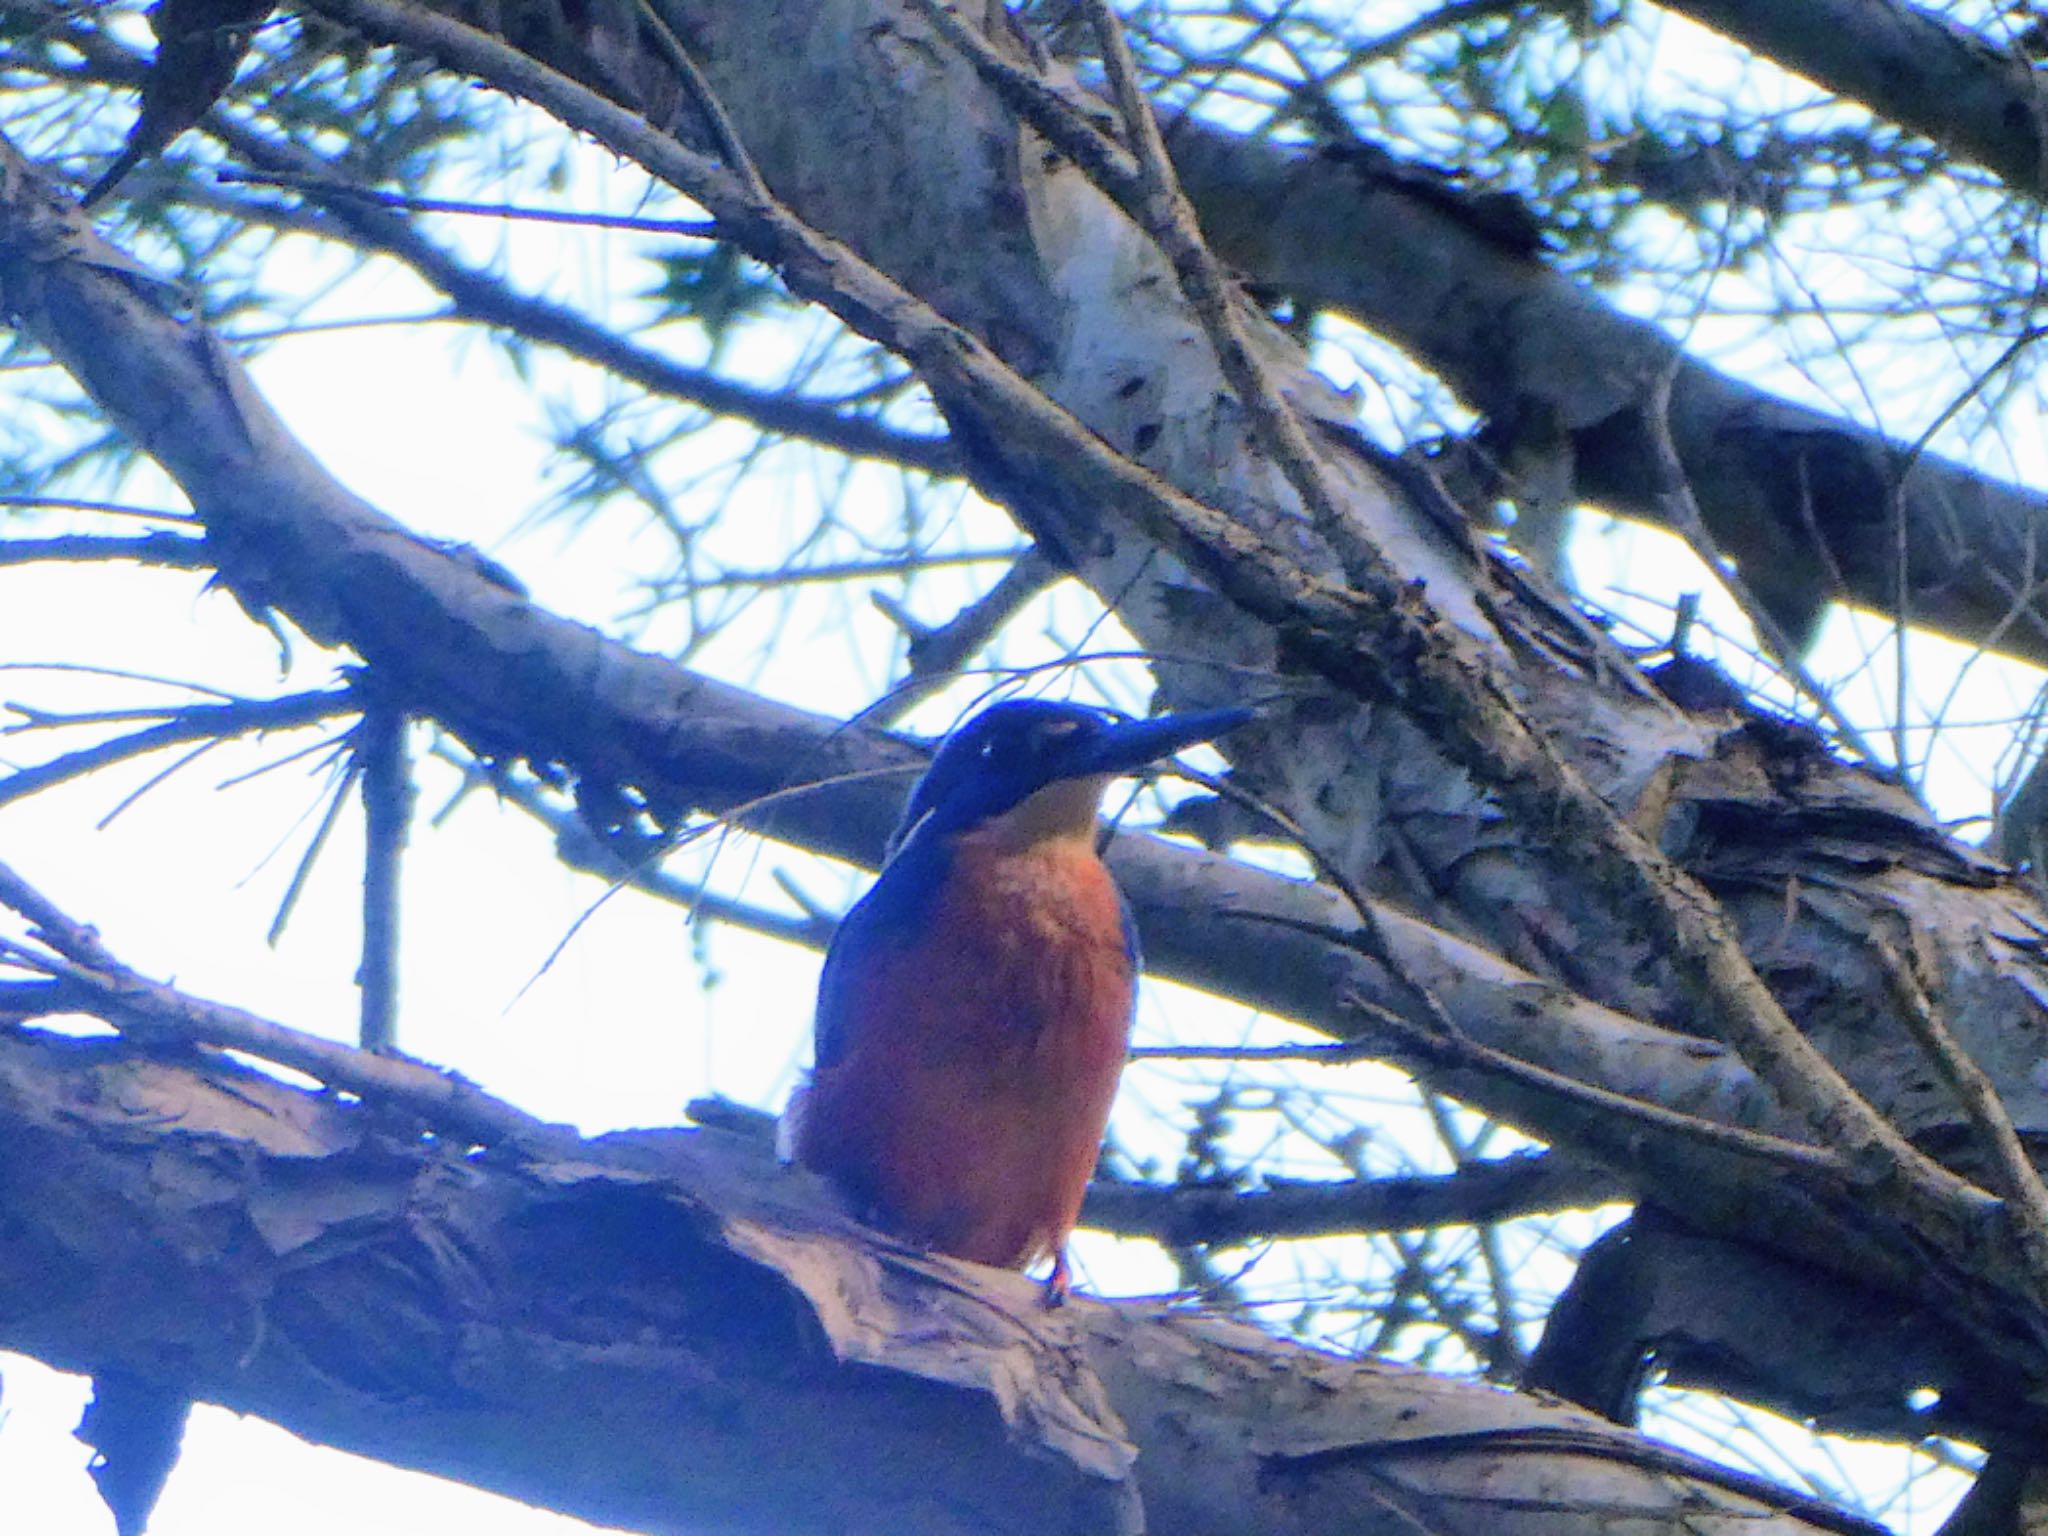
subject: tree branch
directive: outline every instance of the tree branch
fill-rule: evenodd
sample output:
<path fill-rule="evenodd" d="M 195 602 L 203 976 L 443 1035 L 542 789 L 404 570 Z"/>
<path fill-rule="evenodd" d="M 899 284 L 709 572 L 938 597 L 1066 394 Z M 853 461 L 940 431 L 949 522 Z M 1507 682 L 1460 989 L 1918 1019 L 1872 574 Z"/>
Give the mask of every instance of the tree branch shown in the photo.
<path fill-rule="evenodd" d="M 95 561 L 127 561 L 164 568 L 181 569 L 211 569 L 213 564 L 203 540 L 165 530 L 134 537 L 71 535 L 38 538 L 0 537 L 0 566 L 22 565 L 44 561 L 76 562 Z"/>
<path fill-rule="evenodd" d="M 1524 1153 L 1496 1159 L 1473 1161 L 1448 1174 L 1335 1181 L 1270 1181 L 1259 1187 L 1141 1184 L 1099 1179 L 1091 1185 L 1082 1217 L 1085 1226 L 1177 1246 L 1425 1229 L 1449 1225 L 1477 1225 L 1628 1200 L 1632 1193 L 1606 1169 L 1555 1153 Z"/>
<path fill-rule="evenodd" d="M 2016 191 L 2048 200 L 2048 97 L 2030 60 L 2016 49 L 2002 48 L 1956 22 L 1901 0 L 1806 0 L 1793 7 L 1768 0 L 1658 0 L 1662 8 L 1687 17 L 1934 142 L 1957 157 L 1986 167 Z"/>
<path fill-rule="evenodd" d="M 1137 1491 L 1157 1532 L 1330 1534 L 1415 1529 L 1392 1510 L 1436 1509 L 1435 1528 L 1477 1536 L 1508 1516 L 1533 1536 L 1581 1531 L 1587 1508 L 1626 1509 L 1642 1531 L 1675 1535 L 1726 1520 L 1757 1536 L 1878 1532 L 1802 1497 L 1639 1439 L 1582 1413 L 1392 1365 L 1325 1357 L 1215 1318 L 1081 1300 L 1049 1316 L 1030 1280 L 859 1239 L 809 1180 L 714 1132 L 639 1133 L 552 1151 L 473 1157 L 445 1141 L 397 1136 L 370 1106 L 306 1094 L 217 1057 L 166 1061 L 126 1043 L 0 1031 L 0 1221 L 0 1343 L 71 1370 L 126 1370 L 355 1453 L 452 1477 L 602 1524 L 656 1533 L 903 1531 L 909 1509 L 922 1536 L 1096 1536 L 1120 1527 Z M 1502 1490 L 1570 1486 L 1573 1497 L 1539 1505 Z"/>
<path fill-rule="evenodd" d="M 2002 652 L 2048 665 L 2048 605 L 2043 605 L 2048 498 L 1767 392 L 1688 357 L 1655 324 L 1625 315 L 1566 276 L 1503 248 L 1354 158 L 1306 152 L 1184 121 L 1170 141 L 1182 182 L 1218 255 L 1257 281 L 1349 318 L 1398 344 L 1445 380 L 1466 404 L 1496 421 L 1550 420 L 1569 438 L 1578 495 L 1622 515 L 1670 526 L 1670 510 L 1644 416 L 1654 381 L 1670 376 L 1669 432 L 1706 526 L 1763 601 L 1797 634 L 1793 616 L 1831 598 L 1885 613 L 1897 606 L 1898 573 L 1885 523 L 1896 485 L 1908 542 L 1907 595 L 1913 621 L 1971 643 L 1994 635 Z"/>
<path fill-rule="evenodd" d="M 744 421 L 762 432 L 794 438 L 851 455 L 944 477 L 960 473 L 959 453 L 947 439 L 904 430 L 783 391 L 756 388 L 681 363 L 592 322 L 570 308 L 518 291 L 503 279 L 465 265 L 428 238 L 413 223 L 336 183 L 333 168 L 300 150 L 236 125 L 222 124 L 221 136 L 234 150 L 259 165 L 300 175 L 320 174 L 320 181 L 298 183 L 298 190 L 357 245 L 391 254 L 451 300 L 458 314 L 553 347 L 661 396 Z"/>
<path fill-rule="evenodd" d="M 483 751 L 572 765 L 588 790 L 630 786 L 661 821 L 692 804 L 732 805 L 737 781 L 779 789 L 815 766 L 918 762 L 909 750 L 757 701 L 606 644 L 453 566 L 323 479 L 202 331 L 153 309 L 148 292 L 100 273 L 90 232 L 47 203 L 0 234 L 0 257 L 42 219 L 64 255 L 3 263 L 8 297 L 123 422 L 189 486 L 223 552 L 223 567 L 246 601 L 283 604 L 318 637 L 347 640 L 409 696 L 424 700 Z M 1263 612 L 1289 611 L 1285 633 L 1330 666 L 1365 668 L 1357 610 L 1291 565 L 1260 535 L 1218 525 L 1211 511 L 1115 456 L 999 368 L 988 368 L 965 334 L 908 304 L 842 248 L 775 221 L 777 209 L 736 208 L 741 233 L 783 235 L 799 276 L 892 334 L 953 392 L 948 408 L 978 425 L 1001 425 L 1006 441 L 977 446 L 1027 501 L 1032 489 L 1070 509 L 1088 508 L 1150 568 L 1158 546 L 1129 539 L 1131 519 L 1152 516 L 1191 554 L 1211 534 L 1244 559 Z M 1556 1052 L 1605 1082 L 1632 1078 L 1665 1104 L 1697 1091 L 1717 1115 L 1763 1124 L 1776 1118 L 1751 1081 L 1716 1051 L 1631 1025 L 1474 947 L 1388 913 L 1389 952 L 1463 1023 L 1529 1055 Z M 1571 1138 L 1695 1198 L 1721 1220 L 1840 1265 L 1868 1263 L 1871 1273 L 1924 1280 L 1926 1249 L 1888 1224 L 1895 1213 L 1838 1189 L 1756 1178 L 1754 1170 L 1570 1120 Z M 1331 934 L 1355 920 L 1326 895 L 1199 860 L 1178 869 L 1215 869 L 1200 941 L 1179 947 L 1190 978 L 1227 973 L 1215 910 L 1242 911 L 1270 899 Z M 1388 978 L 1338 947 L 1308 943 L 1295 966 L 1267 928 L 1247 921 L 1236 932 L 1257 951 L 1232 986 L 1327 1004 L 1332 971 L 1361 992 L 1384 993 Z M 829 849 L 872 852 L 889 817 L 880 797 L 854 795 L 823 805 L 781 804 L 770 829 Z M 1497 594 L 1472 595 L 1466 570 L 1424 531 L 1403 547 L 1435 598 L 1465 602 L 1458 616 L 1480 633 L 1502 608 Z M 1558 1107 L 1474 1076 L 1449 1079 L 1446 1089 L 1539 1126 Z M 606 130 L 657 164 L 686 164 L 638 119 L 605 119 Z M 1146 881 L 1147 855 L 1118 859 L 1141 909 L 1176 897 Z M 1229 609 L 1182 579 L 1175 592 L 1212 633 Z M 769 732 L 816 745 L 792 774 L 788 751 L 766 758 Z M 1844 805 L 1862 805 L 1856 780 L 1813 766 Z M 1659 750 L 1709 739 L 1670 723 Z M 1530 825 L 1552 846 L 1560 833 L 1538 813 Z M 1113 376 L 1100 382 L 1105 395 L 1139 398 Z M 1967 862 L 1946 851 L 1925 856 L 1956 872 Z M 1714 793 L 1740 804 L 1739 772 Z M 36 207 L 26 171 L 7 182 Z M 1401 667 L 1415 664 L 1396 643 L 1387 654 Z M 1996 1297 L 1977 1292 L 1985 1314 L 1999 1312 Z M 1676 1075 L 1646 1071 L 1653 1057 Z"/>

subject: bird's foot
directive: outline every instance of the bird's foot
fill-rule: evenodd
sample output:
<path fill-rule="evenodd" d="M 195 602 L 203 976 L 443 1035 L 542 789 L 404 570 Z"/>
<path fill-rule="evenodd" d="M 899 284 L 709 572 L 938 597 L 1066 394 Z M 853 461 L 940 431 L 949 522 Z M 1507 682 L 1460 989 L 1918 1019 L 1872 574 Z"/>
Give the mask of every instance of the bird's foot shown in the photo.
<path fill-rule="evenodd" d="M 1065 1252 L 1063 1248 L 1056 1255 L 1052 1270 L 1045 1283 L 1042 1295 L 1042 1305 L 1049 1311 L 1065 1305 L 1070 1290 L 1071 1276 Z"/>

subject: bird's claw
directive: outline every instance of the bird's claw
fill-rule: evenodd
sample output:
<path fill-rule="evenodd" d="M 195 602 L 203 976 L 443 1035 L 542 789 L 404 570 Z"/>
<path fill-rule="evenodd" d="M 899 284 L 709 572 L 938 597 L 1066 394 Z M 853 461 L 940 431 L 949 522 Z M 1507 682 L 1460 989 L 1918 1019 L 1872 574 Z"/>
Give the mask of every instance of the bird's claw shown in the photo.
<path fill-rule="evenodd" d="M 1056 1255 L 1052 1270 L 1045 1283 L 1042 1295 L 1042 1304 L 1047 1311 L 1062 1307 L 1068 1298 L 1071 1284 L 1071 1277 L 1065 1252 L 1063 1250 Z"/>

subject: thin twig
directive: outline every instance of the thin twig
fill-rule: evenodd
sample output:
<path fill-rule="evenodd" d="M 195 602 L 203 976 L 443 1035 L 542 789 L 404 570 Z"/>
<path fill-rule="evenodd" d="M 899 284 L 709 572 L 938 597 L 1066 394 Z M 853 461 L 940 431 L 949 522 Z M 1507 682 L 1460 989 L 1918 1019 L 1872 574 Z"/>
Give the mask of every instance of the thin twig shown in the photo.
<path fill-rule="evenodd" d="M 2008 1114 L 1995 1085 L 1952 1032 L 1931 999 L 1913 963 L 1887 936 L 1873 933 L 1869 942 L 1885 974 L 1901 1019 L 1955 1097 L 1989 1159 L 1989 1184 L 2005 1201 L 2009 1226 L 2042 1295 L 2048 1296 L 2048 1189 Z"/>
<path fill-rule="evenodd" d="M 1105 67 L 1138 161 L 1143 200 L 1138 219 L 1173 267 L 1185 298 L 1211 343 L 1220 369 L 1246 413 L 1259 447 L 1281 470 L 1320 531 L 1349 567 L 1363 544 L 1294 409 L 1283 399 L 1253 347 L 1243 319 L 1243 304 L 1235 286 L 1202 237 L 1192 205 L 1182 193 L 1149 103 L 1138 85 L 1135 63 L 1118 17 L 1108 0 L 1081 0 L 1100 38 Z"/>
<path fill-rule="evenodd" d="M 118 964 L 101 942 L 96 929 L 73 920 L 39 891 L 31 886 L 8 865 L 0 862 L 0 902 L 28 920 L 32 936 L 50 947 L 57 954 L 80 965 L 100 969 L 110 969 Z"/>
<path fill-rule="evenodd" d="M 1084 1224 L 1123 1235 L 1149 1237 L 1173 1246 L 1192 1244 L 1232 1245 L 1261 1240 L 1412 1230 L 1462 1224 L 1478 1225 L 1568 1209 L 1580 1209 L 1632 1199 L 1633 1187 L 1602 1166 L 1556 1152 L 1520 1152 L 1502 1158 L 1469 1160 L 1451 1174 L 1275 1181 L 1248 1189 L 1232 1184 L 1147 1185 L 1099 1178 L 1090 1185 L 1082 1217 Z"/>
<path fill-rule="evenodd" d="M 132 539 L 84 535 L 0 539 L 0 567 L 43 562 L 128 561 L 156 567 L 174 569 L 211 569 L 217 561 L 202 539 L 161 529 Z"/>
<path fill-rule="evenodd" d="M 1842 710 L 1830 690 L 1821 685 L 1804 664 L 1800 649 L 1717 546 L 1696 499 L 1670 430 L 1670 404 L 1678 354 L 1670 366 L 1659 371 L 1646 388 L 1641 412 L 1655 459 L 1659 492 L 1655 498 L 1670 523 L 1683 535 L 1734 599 L 1781 673 L 1827 720 L 1841 741 L 1873 768 L 1882 768 L 1884 761 L 1860 729 Z M 1901 783 L 1906 782 L 1904 760 L 1898 763 Z"/>
<path fill-rule="evenodd" d="M 352 712 L 357 706 L 347 691 L 325 690 L 262 700 L 244 700 L 220 704 L 194 704 L 175 710 L 162 724 L 51 759 L 0 778 L 0 806 L 110 765 L 181 743 L 303 727 Z"/>
<path fill-rule="evenodd" d="M 159 521 L 193 524 L 199 521 L 192 512 L 167 509 L 155 509 L 104 500 L 33 494 L 0 494 L 0 506 L 42 510 L 71 510 Z"/>
<path fill-rule="evenodd" d="M 328 1086 L 406 1108 L 434 1129 L 480 1144 L 504 1143 L 560 1151 L 581 1144 L 573 1129 L 540 1121 L 455 1075 L 401 1057 L 375 1055 L 289 1028 L 238 1009 L 196 998 L 142 977 L 117 961 L 90 926 L 72 919 L 5 864 L 0 864 L 0 903 L 24 915 L 53 955 L 0 939 L 0 954 L 58 983 L 44 994 L 16 987 L 7 993 L 9 1016 L 87 1012 L 141 1038 L 238 1051 L 304 1073 Z"/>
<path fill-rule="evenodd" d="M 340 768 L 325 810 L 297 864 L 266 934 L 266 942 L 275 947 L 284 933 L 322 852 L 337 823 L 350 791 L 360 774 L 360 767 L 352 761 Z"/>
<path fill-rule="evenodd" d="M 1645 1124 L 1702 1144 L 1804 1170 L 1822 1172 L 1846 1181 L 1852 1173 L 1847 1159 L 1836 1150 L 1702 1118 L 1595 1086 L 1507 1054 L 1461 1033 L 1448 1035 L 1434 1033 L 1382 1004 L 1353 991 L 1345 1000 L 1346 1005 L 1397 1034 L 1416 1053 L 1442 1066 L 1481 1070 L 1626 1120 Z"/>
<path fill-rule="evenodd" d="M 433 213 L 496 218 L 515 221 L 626 230 L 709 240 L 717 238 L 716 224 L 702 219 L 659 219 L 554 208 L 415 196 L 370 187 L 316 172 L 264 171 L 223 167 L 213 171 L 216 181 L 281 188 L 320 194 L 323 198 L 345 199 L 395 211 Z"/>
<path fill-rule="evenodd" d="M 673 10 L 669 0 L 638 0 L 641 11 L 651 23 L 663 53 L 675 69 L 690 101 L 704 122 L 710 138 L 726 168 L 736 176 L 749 196 L 765 199 L 770 195 L 766 186 L 717 95 L 681 41 L 680 30 L 687 27 L 687 21 Z"/>
<path fill-rule="evenodd" d="M 678 877 L 644 861 L 634 862 L 606 841 L 582 818 L 567 808 L 548 804 L 536 781 L 506 772 L 486 774 L 481 764 L 440 744 L 433 749 L 434 756 L 488 782 L 499 797 L 520 809 L 554 835 L 557 855 L 568 865 L 611 882 L 622 880 L 637 890 L 688 910 L 694 919 L 721 922 L 820 952 L 828 945 L 837 925 L 834 920 L 812 916 L 793 917 L 732 899 L 706 889 L 702 881 Z"/>
<path fill-rule="evenodd" d="M 873 600 L 907 635 L 907 674 L 865 718 L 871 723 L 886 727 L 896 724 L 919 703 L 955 679 L 962 669 L 1022 608 L 1066 573 L 1035 546 L 1019 557 L 987 593 L 961 609 L 951 620 L 935 628 L 913 628 L 906 615 L 885 605 L 884 594 L 874 593 Z"/>
<path fill-rule="evenodd" d="M 407 716 L 396 702 L 371 701 L 354 736 L 365 817 L 365 853 L 363 887 L 362 952 L 357 978 L 360 992 L 359 1040 L 363 1049 L 387 1054 L 395 1048 L 398 1000 L 400 873 L 415 796 L 406 749 Z"/>

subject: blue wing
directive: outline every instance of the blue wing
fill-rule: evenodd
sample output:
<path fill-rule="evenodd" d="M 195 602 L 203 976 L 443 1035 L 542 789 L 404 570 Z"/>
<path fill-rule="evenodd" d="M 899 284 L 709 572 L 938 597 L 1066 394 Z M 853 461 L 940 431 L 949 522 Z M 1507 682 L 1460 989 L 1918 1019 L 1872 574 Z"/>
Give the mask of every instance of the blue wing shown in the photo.
<path fill-rule="evenodd" d="M 814 1023 L 814 1055 L 816 1069 L 829 1068 L 845 1056 L 856 1011 L 853 1003 L 881 952 L 906 945 L 919 933 L 944 874 L 945 850 L 917 840 L 906 847 L 884 870 L 867 892 L 847 913 L 829 947 L 821 974 Z"/>

